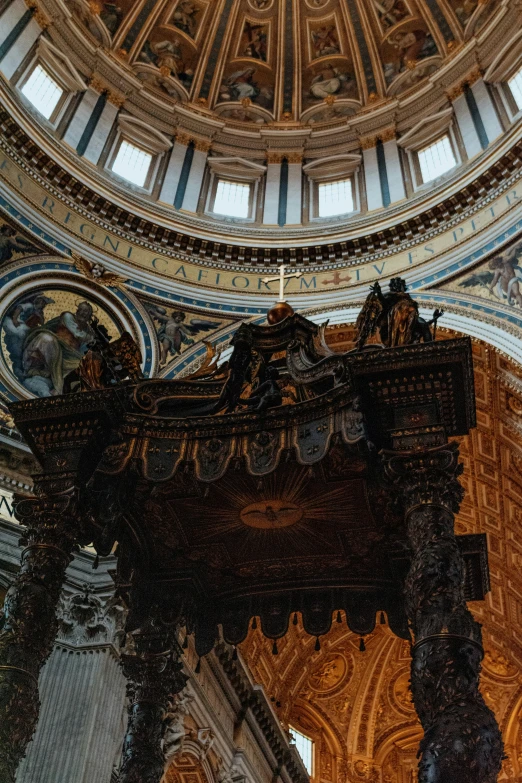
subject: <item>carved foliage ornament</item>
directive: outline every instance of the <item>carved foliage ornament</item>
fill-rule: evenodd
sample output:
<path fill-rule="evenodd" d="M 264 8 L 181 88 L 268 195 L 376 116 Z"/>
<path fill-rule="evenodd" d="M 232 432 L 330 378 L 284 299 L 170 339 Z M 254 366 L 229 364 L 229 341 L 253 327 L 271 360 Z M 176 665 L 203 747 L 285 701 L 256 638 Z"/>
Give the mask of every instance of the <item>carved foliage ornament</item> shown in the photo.
<path fill-rule="evenodd" d="M 57 614 L 59 622 L 58 639 L 76 646 L 84 646 L 106 644 L 114 644 L 118 647 L 125 636 L 123 631 L 125 610 L 114 598 L 107 600 L 95 595 L 91 585 L 85 585 L 84 590 L 78 593 L 62 597 Z"/>

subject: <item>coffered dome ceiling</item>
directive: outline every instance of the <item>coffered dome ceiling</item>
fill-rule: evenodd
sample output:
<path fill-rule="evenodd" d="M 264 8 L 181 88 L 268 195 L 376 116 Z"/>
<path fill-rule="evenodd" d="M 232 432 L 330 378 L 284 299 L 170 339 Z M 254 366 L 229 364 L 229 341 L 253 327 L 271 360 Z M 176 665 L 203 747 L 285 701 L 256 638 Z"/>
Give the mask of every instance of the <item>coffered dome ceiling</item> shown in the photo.
<path fill-rule="evenodd" d="M 481 29 L 494 11 L 500 0 L 308 0 L 117 0 L 69 0 L 68 6 L 94 42 L 110 52 L 154 93 L 159 102 L 189 104 L 203 114 L 211 111 L 229 124 L 283 124 L 284 128 L 346 122 L 346 118 L 379 106 L 386 100 L 418 89 L 450 58 L 454 58 Z"/>

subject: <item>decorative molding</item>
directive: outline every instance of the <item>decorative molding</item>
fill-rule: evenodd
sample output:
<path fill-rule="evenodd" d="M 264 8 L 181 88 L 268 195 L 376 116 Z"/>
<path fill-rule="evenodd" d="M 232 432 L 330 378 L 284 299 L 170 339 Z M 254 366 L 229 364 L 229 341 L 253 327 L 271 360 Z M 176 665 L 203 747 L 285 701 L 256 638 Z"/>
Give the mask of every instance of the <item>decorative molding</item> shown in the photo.
<path fill-rule="evenodd" d="M 520 65 L 520 59 L 522 55 L 522 29 L 519 29 L 507 42 L 493 60 L 493 61 L 484 74 L 484 81 L 489 82 L 498 83 L 506 80 L 512 76 L 515 71 Z"/>
<path fill-rule="evenodd" d="M 399 146 L 409 151 L 416 150 L 439 137 L 450 128 L 453 118 L 453 108 L 448 108 L 434 115 L 425 118 L 421 121 L 409 131 L 401 136 L 398 141 Z"/>
<path fill-rule="evenodd" d="M 233 265 L 248 259 L 249 265 L 258 268 L 281 264 L 281 257 L 276 248 L 263 246 L 266 231 L 243 227 L 238 241 L 234 243 L 225 258 L 219 249 L 223 240 L 218 236 L 202 242 L 188 227 L 170 229 L 140 215 L 139 211 L 121 207 L 108 197 L 106 189 L 87 185 L 67 167 L 56 165 L 50 155 L 34 142 L 4 108 L 0 113 L 0 126 L 2 130 L 2 147 L 16 165 L 20 166 L 41 185 L 46 171 L 53 167 L 54 173 L 52 183 L 45 181 L 45 187 L 53 198 L 63 199 L 70 207 L 81 209 L 81 214 L 107 230 L 117 229 L 119 236 L 132 242 L 136 239 L 155 252 L 160 249 L 157 241 L 161 236 L 161 247 L 173 247 L 178 258 L 196 258 L 201 265 Z M 322 258 L 346 264 L 349 258 L 355 263 L 360 259 L 377 260 L 411 247 L 417 242 L 435 237 L 448 230 L 449 225 L 456 225 L 513 185 L 522 166 L 522 141 L 518 140 L 501 154 L 494 155 L 488 169 L 471 178 L 469 168 L 463 169 L 466 182 L 455 186 L 451 195 L 424 207 L 424 200 L 412 201 L 406 217 L 397 211 L 394 226 L 378 232 L 363 220 L 359 220 L 355 229 L 358 233 L 353 239 L 339 241 L 337 246 L 307 242 L 303 230 L 288 235 L 300 240 L 294 256 L 296 263 L 316 269 L 323 265 Z M 283 248 L 283 261 L 290 260 L 290 248 Z M 256 238 L 255 249 L 246 245 L 252 235 Z M 91 202 L 97 206 L 92 212 L 84 207 Z M 208 221 L 202 221 L 198 225 L 208 227 Z M 241 237 L 248 233 L 248 240 Z"/>
<path fill-rule="evenodd" d="M 327 179 L 331 179 L 332 176 L 349 176 L 355 174 L 362 164 L 362 155 L 344 154 L 345 155 L 331 156 L 315 160 L 303 166 L 303 172 L 307 175 L 309 179 L 315 182 Z"/>
<path fill-rule="evenodd" d="M 70 59 L 63 54 L 53 43 L 44 36 L 42 36 L 38 39 L 37 50 L 37 57 L 57 79 L 64 86 L 71 92 L 79 92 L 84 90 L 88 86 Z"/>
<path fill-rule="evenodd" d="M 259 180 L 266 173 L 266 166 L 254 163 L 239 157 L 208 157 L 207 161 L 209 168 L 218 175 L 228 176 L 237 179 L 252 182 Z"/>
<path fill-rule="evenodd" d="M 118 117 L 118 127 L 124 136 L 137 143 L 143 148 L 150 152 L 157 154 L 164 152 L 172 147 L 172 141 L 166 136 L 159 131 L 147 125 L 144 121 L 137 119 L 129 114 L 124 114 L 120 113 Z"/>

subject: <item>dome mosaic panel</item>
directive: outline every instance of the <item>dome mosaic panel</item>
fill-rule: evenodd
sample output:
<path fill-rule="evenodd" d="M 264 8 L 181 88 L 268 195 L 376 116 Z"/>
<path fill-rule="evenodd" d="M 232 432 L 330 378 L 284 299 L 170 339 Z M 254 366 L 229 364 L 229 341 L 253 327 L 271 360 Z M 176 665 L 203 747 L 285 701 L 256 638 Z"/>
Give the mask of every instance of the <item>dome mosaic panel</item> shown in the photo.
<path fill-rule="evenodd" d="M 191 104 L 193 110 L 213 113 L 229 123 L 263 125 L 276 123 L 286 128 L 345 122 L 348 117 L 378 106 L 389 99 L 421 88 L 427 78 L 436 72 L 478 32 L 499 5 L 498 0 L 289 0 L 156 0 L 103 2 L 99 0 L 69 0 L 68 6 L 89 37 L 123 63 L 159 99 L 167 103 Z"/>

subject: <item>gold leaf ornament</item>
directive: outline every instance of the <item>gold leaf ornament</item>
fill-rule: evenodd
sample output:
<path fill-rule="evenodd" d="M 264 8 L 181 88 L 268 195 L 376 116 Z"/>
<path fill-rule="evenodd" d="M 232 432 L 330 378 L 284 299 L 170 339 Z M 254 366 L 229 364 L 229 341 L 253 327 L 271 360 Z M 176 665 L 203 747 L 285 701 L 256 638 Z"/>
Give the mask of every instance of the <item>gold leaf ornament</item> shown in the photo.
<path fill-rule="evenodd" d="M 91 263 L 73 252 L 72 257 L 75 268 L 85 277 L 101 286 L 123 289 L 127 278 L 117 274 L 108 271 L 99 263 Z"/>

